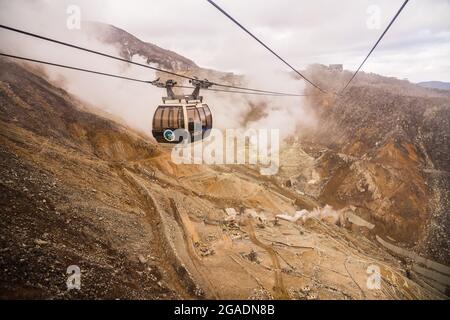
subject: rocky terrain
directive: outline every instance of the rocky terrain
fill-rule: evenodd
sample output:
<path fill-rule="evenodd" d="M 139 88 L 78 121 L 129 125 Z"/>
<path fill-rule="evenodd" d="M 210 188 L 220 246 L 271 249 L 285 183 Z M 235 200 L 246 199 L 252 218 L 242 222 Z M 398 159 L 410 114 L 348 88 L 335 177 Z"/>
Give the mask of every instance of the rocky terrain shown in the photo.
<path fill-rule="evenodd" d="M 132 61 L 133 56 L 138 55 L 146 58 L 148 64 L 154 64 L 161 68 L 168 70 L 190 70 L 199 68 L 193 61 L 174 52 L 161 48 L 154 44 L 142 41 L 124 30 L 111 25 L 95 22 L 86 22 L 84 26 L 87 28 L 86 32 L 90 34 L 95 34 L 102 42 L 115 45 L 119 47 L 121 56 Z"/>
<path fill-rule="evenodd" d="M 351 299 L 420 299 L 443 298 L 445 290 L 420 273 L 409 260 L 393 254 L 368 236 L 368 229 L 345 219 L 338 224 L 319 219 L 312 219 L 300 224 L 275 218 L 278 213 L 294 214 L 296 210 L 321 207 L 326 197 L 321 193 L 319 197 L 292 190 L 292 186 L 285 186 L 282 173 L 276 178 L 262 177 L 253 167 L 241 166 L 174 165 L 170 160 L 169 151 L 156 145 L 147 137 L 88 110 L 76 99 L 26 68 L 1 59 L 0 89 L 1 207 L 0 267 L 3 273 L 0 282 L 2 298 L 102 298 L 139 299 L 204 298 Z M 66 290 L 67 267 L 75 264 L 81 268 L 81 290 Z M 314 163 L 318 160 L 304 151 L 295 161 L 301 160 L 304 164 L 303 179 L 316 179 Z M 368 268 L 378 267 L 381 274 L 381 287 L 375 291 L 367 286 Z"/>

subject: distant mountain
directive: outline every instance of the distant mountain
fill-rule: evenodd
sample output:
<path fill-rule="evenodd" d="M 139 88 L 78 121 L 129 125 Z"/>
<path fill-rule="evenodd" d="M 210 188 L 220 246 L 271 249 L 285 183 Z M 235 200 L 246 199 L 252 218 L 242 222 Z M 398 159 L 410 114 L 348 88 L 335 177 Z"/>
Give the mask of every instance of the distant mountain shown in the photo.
<path fill-rule="evenodd" d="M 450 82 L 434 81 L 425 81 L 427 82 L 422 82 L 416 83 L 420 86 L 427 88 L 443 90 L 449 90 L 450 92 Z"/>

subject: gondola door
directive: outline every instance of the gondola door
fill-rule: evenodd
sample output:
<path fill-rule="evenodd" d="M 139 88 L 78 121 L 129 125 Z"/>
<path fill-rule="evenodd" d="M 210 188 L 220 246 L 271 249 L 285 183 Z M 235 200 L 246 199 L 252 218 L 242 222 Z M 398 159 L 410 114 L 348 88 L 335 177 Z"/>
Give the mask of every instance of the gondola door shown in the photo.
<path fill-rule="evenodd" d="M 196 106 L 188 106 L 186 107 L 187 121 L 187 128 L 189 133 L 191 137 L 191 141 L 198 141 L 202 139 L 202 123 L 199 111 Z"/>

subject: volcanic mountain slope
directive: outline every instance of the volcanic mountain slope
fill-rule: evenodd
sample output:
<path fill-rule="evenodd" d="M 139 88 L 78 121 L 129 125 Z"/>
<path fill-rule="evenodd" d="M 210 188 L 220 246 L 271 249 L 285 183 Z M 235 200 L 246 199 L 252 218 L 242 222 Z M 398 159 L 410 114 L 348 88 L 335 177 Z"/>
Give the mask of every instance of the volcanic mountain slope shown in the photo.
<path fill-rule="evenodd" d="M 120 244 L 127 240 L 128 250 L 142 251 L 155 236 L 149 226 L 140 222 L 143 218 L 128 196 L 133 190 L 120 183 L 115 175 L 111 175 L 112 167 L 100 159 L 110 159 L 116 162 L 149 155 L 156 152 L 155 148 L 137 136 L 125 132 L 120 126 L 80 110 L 64 91 L 50 85 L 43 79 L 27 72 L 17 65 L 1 62 L 1 190 L 1 263 L 2 267 L 1 294 L 3 298 L 24 298 L 76 296 L 77 292 L 73 291 L 68 293 L 61 291 L 64 281 L 63 276 L 68 265 L 81 264 L 87 282 L 98 282 L 95 291 L 87 285 L 83 297 L 106 297 L 119 296 L 131 298 L 148 297 L 155 298 L 176 296 L 165 286 L 157 284 L 162 275 L 155 269 L 150 269 L 136 261 L 129 260 L 120 248 Z M 129 207 L 128 211 L 119 211 L 118 207 Z M 107 147 L 110 140 L 114 138 L 114 146 Z M 115 195 L 108 197 L 101 189 Z M 138 278 L 132 278 L 138 272 L 143 275 Z"/>
<path fill-rule="evenodd" d="M 102 298 L 292 298 L 303 299 L 326 298 L 434 298 L 443 296 L 430 285 L 445 293 L 449 281 L 447 267 L 411 254 L 399 261 L 380 246 L 380 235 L 400 247 L 389 247 L 397 253 L 407 248 L 449 265 L 448 158 L 449 96 L 442 92 L 421 88 L 407 82 L 374 75 L 359 75 L 357 85 L 339 100 L 332 96 L 311 97 L 309 103 L 318 111 L 319 127 L 283 147 L 280 173 L 273 178 L 261 177 L 253 167 L 237 166 L 173 165 L 168 151 L 153 144 L 149 138 L 87 109 L 75 99 L 43 79 L 42 75 L 1 60 L 1 92 L 2 233 L 0 266 L 5 272 L 1 284 L 3 297 Z M 101 41 L 116 45 L 126 59 L 138 55 L 163 68 L 216 81 L 240 84 L 243 79 L 232 74 L 203 69 L 187 58 L 145 42 L 114 26 L 91 24 Z M 276 220 L 275 214 L 314 209 L 331 204 L 344 219 L 338 218 L 341 227 L 312 218 L 304 225 Z M 346 72 L 332 74 L 320 66 L 309 72 L 320 81 L 335 79 L 322 85 L 336 90 L 350 74 Z M 83 290 L 66 291 L 67 267 L 72 264 L 81 266 Z M 366 284 L 368 267 L 379 266 L 383 280 L 380 290 L 369 290 Z M 251 116 L 243 124 L 251 127 Z M 258 117 L 270 116 L 263 112 Z"/>
<path fill-rule="evenodd" d="M 316 194 L 321 199 L 337 208 L 352 205 L 356 206 L 360 214 L 377 225 L 378 233 L 386 235 L 424 255 L 449 265 L 450 261 L 450 208 L 448 196 L 450 189 L 450 94 L 442 91 L 426 89 L 402 80 L 371 74 L 360 73 L 353 84 L 343 96 L 313 97 L 310 104 L 316 108 L 320 120 L 317 128 L 305 135 L 304 142 L 310 146 L 315 159 L 315 166 L 321 182 Z M 335 73 L 316 65 L 309 70 L 323 86 L 337 90 L 351 76 L 350 72 Z"/>

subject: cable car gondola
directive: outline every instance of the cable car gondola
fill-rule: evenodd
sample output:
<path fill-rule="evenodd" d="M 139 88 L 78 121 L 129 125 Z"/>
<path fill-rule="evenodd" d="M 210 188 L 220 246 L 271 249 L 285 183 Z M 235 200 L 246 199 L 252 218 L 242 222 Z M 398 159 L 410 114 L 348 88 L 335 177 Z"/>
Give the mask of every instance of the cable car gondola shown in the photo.
<path fill-rule="evenodd" d="M 167 92 L 167 97 L 162 98 L 163 104 L 158 106 L 153 117 L 153 124 L 152 133 L 154 138 L 160 143 L 178 143 L 183 142 L 187 143 L 201 140 L 207 137 L 212 127 L 212 114 L 207 104 L 203 102 L 203 97 L 199 95 L 201 87 L 205 89 L 213 84 L 205 80 L 190 80 L 194 87 L 193 92 L 189 95 L 176 95 L 172 89 L 177 83 L 172 80 L 168 80 L 164 83 L 160 83 L 158 78 L 157 80 L 150 82 L 154 85 L 166 88 Z"/>

